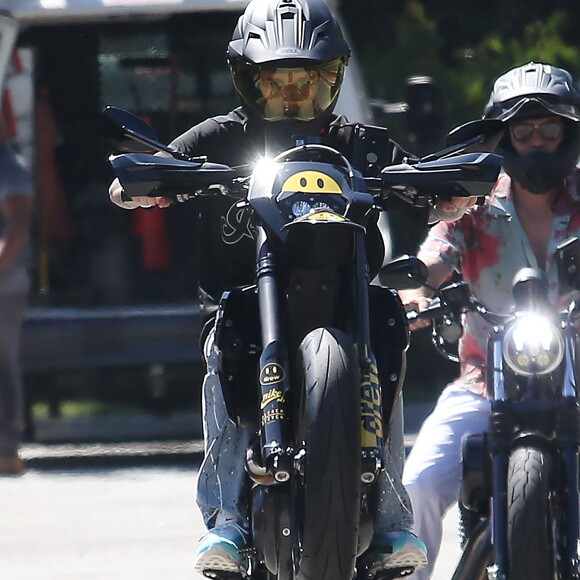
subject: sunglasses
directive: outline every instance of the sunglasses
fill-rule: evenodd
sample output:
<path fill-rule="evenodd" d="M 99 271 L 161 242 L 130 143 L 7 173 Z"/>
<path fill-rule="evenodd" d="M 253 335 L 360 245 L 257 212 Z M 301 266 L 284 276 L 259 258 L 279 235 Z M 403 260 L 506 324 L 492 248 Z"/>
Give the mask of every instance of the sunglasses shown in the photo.
<path fill-rule="evenodd" d="M 510 126 L 510 134 L 515 141 L 522 142 L 530 140 L 537 129 L 542 139 L 546 141 L 556 141 L 562 137 L 564 130 L 564 126 L 561 121 L 553 120 L 541 124 L 521 123 L 515 123 Z"/>

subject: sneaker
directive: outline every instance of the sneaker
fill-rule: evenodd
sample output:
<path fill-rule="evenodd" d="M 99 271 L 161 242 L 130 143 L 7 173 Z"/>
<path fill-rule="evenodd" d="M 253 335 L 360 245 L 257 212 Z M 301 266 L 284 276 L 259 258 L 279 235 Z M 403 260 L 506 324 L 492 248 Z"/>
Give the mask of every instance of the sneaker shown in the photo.
<path fill-rule="evenodd" d="M 0 476 L 12 476 L 19 475 L 23 474 L 26 470 L 26 466 L 25 462 L 16 455 L 0 455 Z"/>
<path fill-rule="evenodd" d="M 244 578 L 248 576 L 249 560 L 241 551 L 245 548 L 247 544 L 244 531 L 237 524 L 229 523 L 212 529 L 202 537 L 197 547 L 194 562 L 195 573 L 201 574 L 209 578 L 220 578 L 220 573 L 226 573 L 228 578 Z"/>
<path fill-rule="evenodd" d="M 398 577 L 406 576 L 427 566 L 427 550 L 425 544 L 411 532 L 403 530 L 375 534 L 368 550 L 359 560 L 359 566 L 367 577 L 372 578 L 380 571 L 398 571 Z"/>

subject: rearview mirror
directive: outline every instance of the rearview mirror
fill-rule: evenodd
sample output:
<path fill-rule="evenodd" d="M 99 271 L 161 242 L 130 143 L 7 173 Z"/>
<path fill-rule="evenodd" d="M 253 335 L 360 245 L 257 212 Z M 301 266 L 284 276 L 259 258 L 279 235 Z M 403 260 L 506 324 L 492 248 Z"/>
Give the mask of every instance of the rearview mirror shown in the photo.
<path fill-rule="evenodd" d="M 138 116 L 126 110 L 111 106 L 107 106 L 102 113 L 107 133 L 114 141 L 116 149 L 122 152 L 149 152 L 153 150 L 166 150 L 167 148 L 158 141 L 158 136 L 154 128 L 148 124 Z"/>
<path fill-rule="evenodd" d="M 447 134 L 446 143 L 447 147 L 453 147 L 462 144 L 467 144 L 466 149 L 461 149 L 461 153 L 470 151 L 491 152 L 493 151 L 502 137 L 505 129 L 504 123 L 496 119 L 479 119 L 468 122 L 453 129 Z"/>
<path fill-rule="evenodd" d="M 378 276 L 381 286 L 398 290 L 407 290 L 420 288 L 426 283 L 428 276 L 428 271 L 426 265 L 415 256 L 403 255 L 383 266 L 379 272 Z"/>
<path fill-rule="evenodd" d="M 446 148 L 435 152 L 422 158 L 421 161 L 431 161 L 474 152 L 489 153 L 494 151 L 503 136 L 505 129 L 503 122 L 496 119 L 478 119 L 459 126 L 450 131 L 446 138 Z"/>

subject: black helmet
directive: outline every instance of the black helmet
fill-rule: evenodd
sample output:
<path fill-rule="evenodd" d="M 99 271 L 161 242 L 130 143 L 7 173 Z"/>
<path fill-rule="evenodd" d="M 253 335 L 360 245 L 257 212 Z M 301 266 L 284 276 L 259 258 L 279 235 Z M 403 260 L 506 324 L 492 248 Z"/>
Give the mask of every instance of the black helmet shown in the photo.
<path fill-rule="evenodd" d="M 227 51 L 227 55 L 235 87 L 250 115 L 266 121 L 314 121 L 328 118 L 336 103 L 350 53 L 349 46 L 336 19 L 322 0 L 252 0 L 238 21 Z"/>
<path fill-rule="evenodd" d="M 531 62 L 505 73 L 496 80 L 488 102 L 484 110 L 483 118 L 500 120 L 507 123 L 519 119 L 539 118 L 554 115 L 562 118 L 565 126 L 564 136 L 560 145 L 555 152 L 536 151 L 521 155 L 514 150 L 507 130 L 497 147 L 497 152 L 503 156 L 503 166 L 507 173 L 530 192 L 540 194 L 560 185 L 576 164 L 580 151 L 579 121 L 580 117 L 580 93 L 571 76 L 566 70 L 545 64 Z"/>

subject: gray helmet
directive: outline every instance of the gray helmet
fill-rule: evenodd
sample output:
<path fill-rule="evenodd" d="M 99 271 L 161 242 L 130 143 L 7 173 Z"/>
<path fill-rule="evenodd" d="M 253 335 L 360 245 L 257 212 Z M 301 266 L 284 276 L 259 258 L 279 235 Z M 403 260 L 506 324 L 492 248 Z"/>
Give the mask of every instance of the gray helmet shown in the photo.
<path fill-rule="evenodd" d="M 227 55 L 235 87 L 245 107 L 254 116 L 267 121 L 312 121 L 329 115 L 337 100 L 350 52 L 349 46 L 336 19 L 323 0 L 252 0 L 238 21 L 227 51 Z"/>
<path fill-rule="evenodd" d="M 564 137 L 556 152 L 536 151 L 521 156 L 514 150 L 507 130 L 497 148 L 497 153 L 503 155 L 503 165 L 506 172 L 530 192 L 540 194 L 560 185 L 576 164 L 580 151 L 580 138 L 578 121 L 580 121 L 580 93 L 570 73 L 563 69 L 545 64 L 531 62 L 504 73 L 496 81 L 484 111 L 483 119 L 497 119 L 507 123 L 519 119 L 540 118 L 554 115 L 563 118 L 565 126 Z"/>

